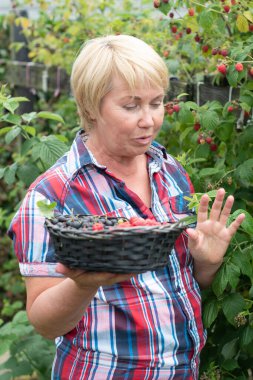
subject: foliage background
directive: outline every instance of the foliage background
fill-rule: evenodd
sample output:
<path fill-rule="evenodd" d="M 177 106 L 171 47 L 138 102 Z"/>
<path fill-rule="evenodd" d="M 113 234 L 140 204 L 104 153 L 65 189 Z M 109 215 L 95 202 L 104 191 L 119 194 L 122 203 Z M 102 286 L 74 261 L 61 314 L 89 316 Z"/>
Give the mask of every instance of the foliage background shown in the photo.
<path fill-rule="evenodd" d="M 201 357 L 201 379 L 247 379 L 252 372 L 253 352 L 253 188 L 253 121 L 252 117 L 253 97 L 253 33 L 252 1 L 144 1 L 125 0 L 88 2 L 83 0 L 56 0 L 52 8 L 51 2 L 44 0 L 24 0 L 19 3 L 13 1 L 13 8 L 9 15 L 0 18 L 1 29 L 0 38 L 1 42 L 0 59 L 10 59 L 10 51 L 22 49 L 23 43 L 7 43 L 13 23 L 23 27 L 30 59 L 44 64 L 63 68 L 69 73 L 76 53 L 85 39 L 110 33 L 123 33 L 135 35 L 150 43 L 166 61 L 172 78 L 171 84 L 175 91 L 169 92 L 166 105 L 167 115 L 158 139 L 184 165 L 192 179 L 197 193 L 191 203 L 197 208 L 200 195 L 207 191 L 212 198 L 220 185 L 236 198 L 231 220 L 241 211 L 246 212 L 246 219 L 230 246 L 222 266 L 211 288 L 203 292 L 203 321 L 208 330 L 208 340 Z M 9 84 L 1 88 L 0 99 L 0 182 L 3 190 L 0 195 L 0 227 L 1 233 L 0 256 L 0 316 L 1 320 L 0 335 L 1 341 L 0 354 L 9 351 L 11 356 L 1 367 L 7 370 L 0 379 L 7 380 L 26 375 L 33 379 L 48 379 L 53 355 L 53 343 L 38 336 L 28 322 L 24 311 L 25 305 L 24 284 L 19 272 L 9 239 L 5 235 L 7 227 L 29 184 L 67 149 L 79 128 L 75 105 L 70 94 L 36 92 L 37 101 L 32 112 L 20 114 L 18 106 L 26 100 L 15 96 L 15 89 Z M 36 19 L 19 18 L 18 10 L 25 6 L 29 9 L 36 6 L 40 10 Z M 200 94 L 201 83 L 208 85 L 207 94 Z M 5 84 L 4 64 L 0 71 L 1 83 Z M 226 65 L 226 76 L 216 68 L 221 65 Z M 224 89 L 230 89 L 220 101 L 216 100 Z M 236 70 L 237 62 L 244 66 L 241 71 Z M 212 99 L 204 97 L 213 93 Z"/>

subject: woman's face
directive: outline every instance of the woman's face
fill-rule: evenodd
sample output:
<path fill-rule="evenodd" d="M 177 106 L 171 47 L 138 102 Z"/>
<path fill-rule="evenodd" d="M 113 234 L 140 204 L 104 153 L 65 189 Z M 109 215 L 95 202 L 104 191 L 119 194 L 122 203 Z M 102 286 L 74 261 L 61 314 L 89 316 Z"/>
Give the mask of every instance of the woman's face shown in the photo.
<path fill-rule="evenodd" d="M 96 119 L 92 130 L 90 136 L 96 147 L 101 151 L 110 156 L 125 157 L 133 157 L 145 153 L 158 133 L 163 122 L 164 114 L 163 97 L 164 99 L 164 90 L 159 87 L 152 88 L 148 87 L 144 88 L 137 88 L 133 93 L 122 79 L 116 77 L 113 81 L 112 90 L 103 98 L 100 110 L 100 116 Z"/>

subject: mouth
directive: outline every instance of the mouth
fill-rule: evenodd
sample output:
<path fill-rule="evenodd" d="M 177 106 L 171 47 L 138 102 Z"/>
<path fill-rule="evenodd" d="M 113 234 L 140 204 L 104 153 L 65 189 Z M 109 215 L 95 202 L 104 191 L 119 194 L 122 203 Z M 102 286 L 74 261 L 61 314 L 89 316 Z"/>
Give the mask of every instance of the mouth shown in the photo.
<path fill-rule="evenodd" d="M 152 136 L 141 136 L 143 137 L 139 137 L 135 139 L 138 143 L 145 144 L 149 144 L 152 140 Z"/>

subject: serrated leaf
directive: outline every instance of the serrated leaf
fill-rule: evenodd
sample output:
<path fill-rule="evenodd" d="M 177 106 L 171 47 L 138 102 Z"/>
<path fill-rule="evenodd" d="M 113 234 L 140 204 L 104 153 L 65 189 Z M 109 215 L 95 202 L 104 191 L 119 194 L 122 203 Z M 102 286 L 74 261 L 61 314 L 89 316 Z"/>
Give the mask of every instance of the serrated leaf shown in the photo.
<path fill-rule="evenodd" d="M 221 351 L 221 353 L 225 360 L 231 359 L 237 354 L 238 350 L 238 348 L 239 338 L 236 338 L 231 341 L 227 342 L 223 347 Z"/>
<path fill-rule="evenodd" d="M 47 201 L 38 201 L 37 203 L 37 207 L 38 207 L 41 213 L 44 217 L 51 218 L 54 214 L 54 210 L 57 204 L 56 202 L 51 202 L 51 203 Z"/>
<path fill-rule="evenodd" d="M 179 112 L 178 117 L 180 123 L 184 125 L 194 124 L 194 117 L 191 111 L 185 107 L 182 107 Z"/>
<path fill-rule="evenodd" d="M 12 124 L 16 124 L 14 125 L 20 124 L 21 120 L 21 117 L 19 115 L 13 114 L 7 113 L 9 114 L 4 115 L 2 118 L 2 120 Z"/>
<path fill-rule="evenodd" d="M 246 17 L 252 24 L 253 22 L 253 13 L 250 11 L 244 11 L 243 13 L 244 17 Z"/>
<path fill-rule="evenodd" d="M 228 359 L 222 362 L 222 368 L 228 371 L 231 371 L 237 368 L 241 368 L 240 367 L 237 360 L 235 359 Z"/>
<path fill-rule="evenodd" d="M 15 181 L 15 176 L 17 168 L 17 164 L 15 163 L 11 165 L 12 166 L 7 167 L 4 173 L 4 181 L 8 184 L 10 185 L 14 183 Z"/>
<path fill-rule="evenodd" d="M 236 21 L 236 25 L 239 31 L 243 33 L 247 33 L 249 30 L 249 24 L 247 19 L 244 15 L 240 14 L 237 17 Z"/>
<path fill-rule="evenodd" d="M 23 125 L 22 128 L 25 132 L 34 137 L 36 135 L 36 131 L 35 127 L 34 127 L 27 125 Z"/>
<path fill-rule="evenodd" d="M 189 128 L 185 128 L 183 132 L 181 133 L 179 139 L 181 143 L 186 137 L 187 137 L 190 132 L 192 132 L 192 127 L 187 127 Z"/>
<path fill-rule="evenodd" d="M 37 113 L 36 112 L 32 112 L 30 113 L 25 113 L 22 115 L 22 119 L 26 122 L 29 123 L 37 117 Z"/>
<path fill-rule="evenodd" d="M 253 268 L 251 262 L 251 258 L 247 250 L 242 250 L 244 251 L 239 251 L 234 253 L 231 259 L 231 262 L 239 268 L 243 274 L 249 277 L 250 279 L 253 278 Z M 251 250 L 251 248 L 248 249 Z"/>
<path fill-rule="evenodd" d="M 0 168 L 0 179 L 3 178 L 5 170 L 7 169 L 5 168 Z"/>
<path fill-rule="evenodd" d="M 235 318 L 245 307 L 245 301 L 243 297 L 238 293 L 233 293 L 224 297 L 222 301 L 222 309 L 224 314 L 226 318 L 230 324 L 235 325 Z"/>
<path fill-rule="evenodd" d="M 219 123 L 219 118 L 217 113 L 213 111 L 208 110 L 203 113 L 201 119 L 201 123 L 204 129 L 209 130 L 214 130 Z"/>
<path fill-rule="evenodd" d="M 197 103 L 190 101 L 188 101 L 184 103 L 185 107 L 187 107 L 190 111 L 190 109 L 194 110 L 198 110 L 199 109 L 199 105 L 198 107 Z"/>
<path fill-rule="evenodd" d="M 237 218 L 237 216 L 243 213 L 245 214 L 245 218 L 240 227 L 241 228 L 247 233 L 250 235 L 253 235 L 253 218 L 246 210 L 242 209 L 237 209 L 233 214 L 232 213 L 228 219 L 228 223 L 230 223 Z"/>
<path fill-rule="evenodd" d="M 12 127 L 10 131 L 5 135 L 5 140 L 6 144 L 10 144 L 17 136 L 19 136 L 22 130 L 21 129 L 19 126 L 16 126 Z"/>
<path fill-rule="evenodd" d="M 229 84 L 231 87 L 235 87 L 237 86 L 238 78 L 238 71 L 237 71 L 233 69 L 232 69 L 228 71 L 227 75 L 227 79 L 229 83 Z"/>
<path fill-rule="evenodd" d="M 200 178 L 206 177 L 210 176 L 215 175 L 221 172 L 221 169 L 217 168 L 204 168 L 200 170 L 199 175 Z"/>
<path fill-rule="evenodd" d="M 203 322 L 205 327 L 208 328 L 210 327 L 215 320 L 218 314 L 220 308 L 219 305 L 218 301 L 216 299 L 212 300 L 204 305 L 203 312 Z"/>
<path fill-rule="evenodd" d="M 37 114 L 38 115 L 36 116 L 41 118 L 54 120 L 60 122 L 64 124 L 64 122 L 63 118 L 59 115 L 54 113 L 42 111 Z"/>
<path fill-rule="evenodd" d="M 23 182 L 24 182 L 27 187 L 40 175 L 40 172 L 36 165 L 35 165 L 31 163 L 27 163 L 25 164 L 24 164 L 17 169 L 17 175 L 19 179 Z"/>
<path fill-rule="evenodd" d="M 3 127 L 5 128 L 1 128 L 0 131 L 0 136 L 5 134 L 11 130 L 13 128 L 11 127 Z"/>
<path fill-rule="evenodd" d="M 240 268 L 236 266 L 233 262 L 229 261 L 229 262 L 227 265 L 226 263 L 228 276 L 228 281 L 232 288 L 233 289 L 235 289 L 238 284 L 239 280 L 240 272 Z"/>
<path fill-rule="evenodd" d="M 212 27 L 213 23 L 213 14 L 208 10 L 201 12 L 199 18 L 199 24 L 202 28 L 206 29 L 210 29 Z"/>
<path fill-rule="evenodd" d="M 244 162 L 236 168 L 235 174 L 239 181 L 245 186 L 252 186 L 253 182 L 253 159 L 249 159 Z"/>
<path fill-rule="evenodd" d="M 252 344 L 253 340 L 253 327 L 249 326 L 245 326 L 240 337 L 240 346 L 243 347 L 248 346 L 246 345 Z"/>
<path fill-rule="evenodd" d="M 212 287 L 214 294 L 218 297 L 223 293 L 227 286 L 228 282 L 228 276 L 226 268 L 227 267 L 223 264 L 217 273 L 212 283 Z"/>
<path fill-rule="evenodd" d="M 13 114 L 18 107 L 19 107 L 19 103 L 15 101 L 11 100 L 6 100 L 8 101 L 3 102 L 3 107 Z"/>
<path fill-rule="evenodd" d="M 53 165 L 59 157 L 61 157 L 68 149 L 68 147 L 54 136 L 46 136 L 48 137 L 43 137 L 41 141 L 37 144 L 34 145 L 32 149 L 32 156 L 34 160 L 40 159 L 42 161 L 46 168 L 47 168 Z"/>

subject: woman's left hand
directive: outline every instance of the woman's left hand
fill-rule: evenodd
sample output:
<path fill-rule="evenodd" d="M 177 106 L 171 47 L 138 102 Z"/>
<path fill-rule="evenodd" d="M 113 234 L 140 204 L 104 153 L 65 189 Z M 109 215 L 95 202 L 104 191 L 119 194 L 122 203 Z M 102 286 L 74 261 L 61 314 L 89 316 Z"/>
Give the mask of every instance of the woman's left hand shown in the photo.
<path fill-rule="evenodd" d="M 234 200 L 233 196 L 228 196 L 223 207 L 222 207 L 225 195 L 225 189 L 218 189 L 217 193 L 209 215 L 208 214 L 208 210 L 209 198 L 207 194 L 205 194 L 201 197 L 199 209 L 197 217 L 197 225 L 195 230 L 190 228 L 186 230 L 189 237 L 188 244 L 191 254 L 195 262 L 204 266 L 215 266 L 219 267 L 221 265 L 224 256 L 232 238 L 245 218 L 245 214 L 241 214 L 227 227 L 226 223 L 230 215 Z"/>

